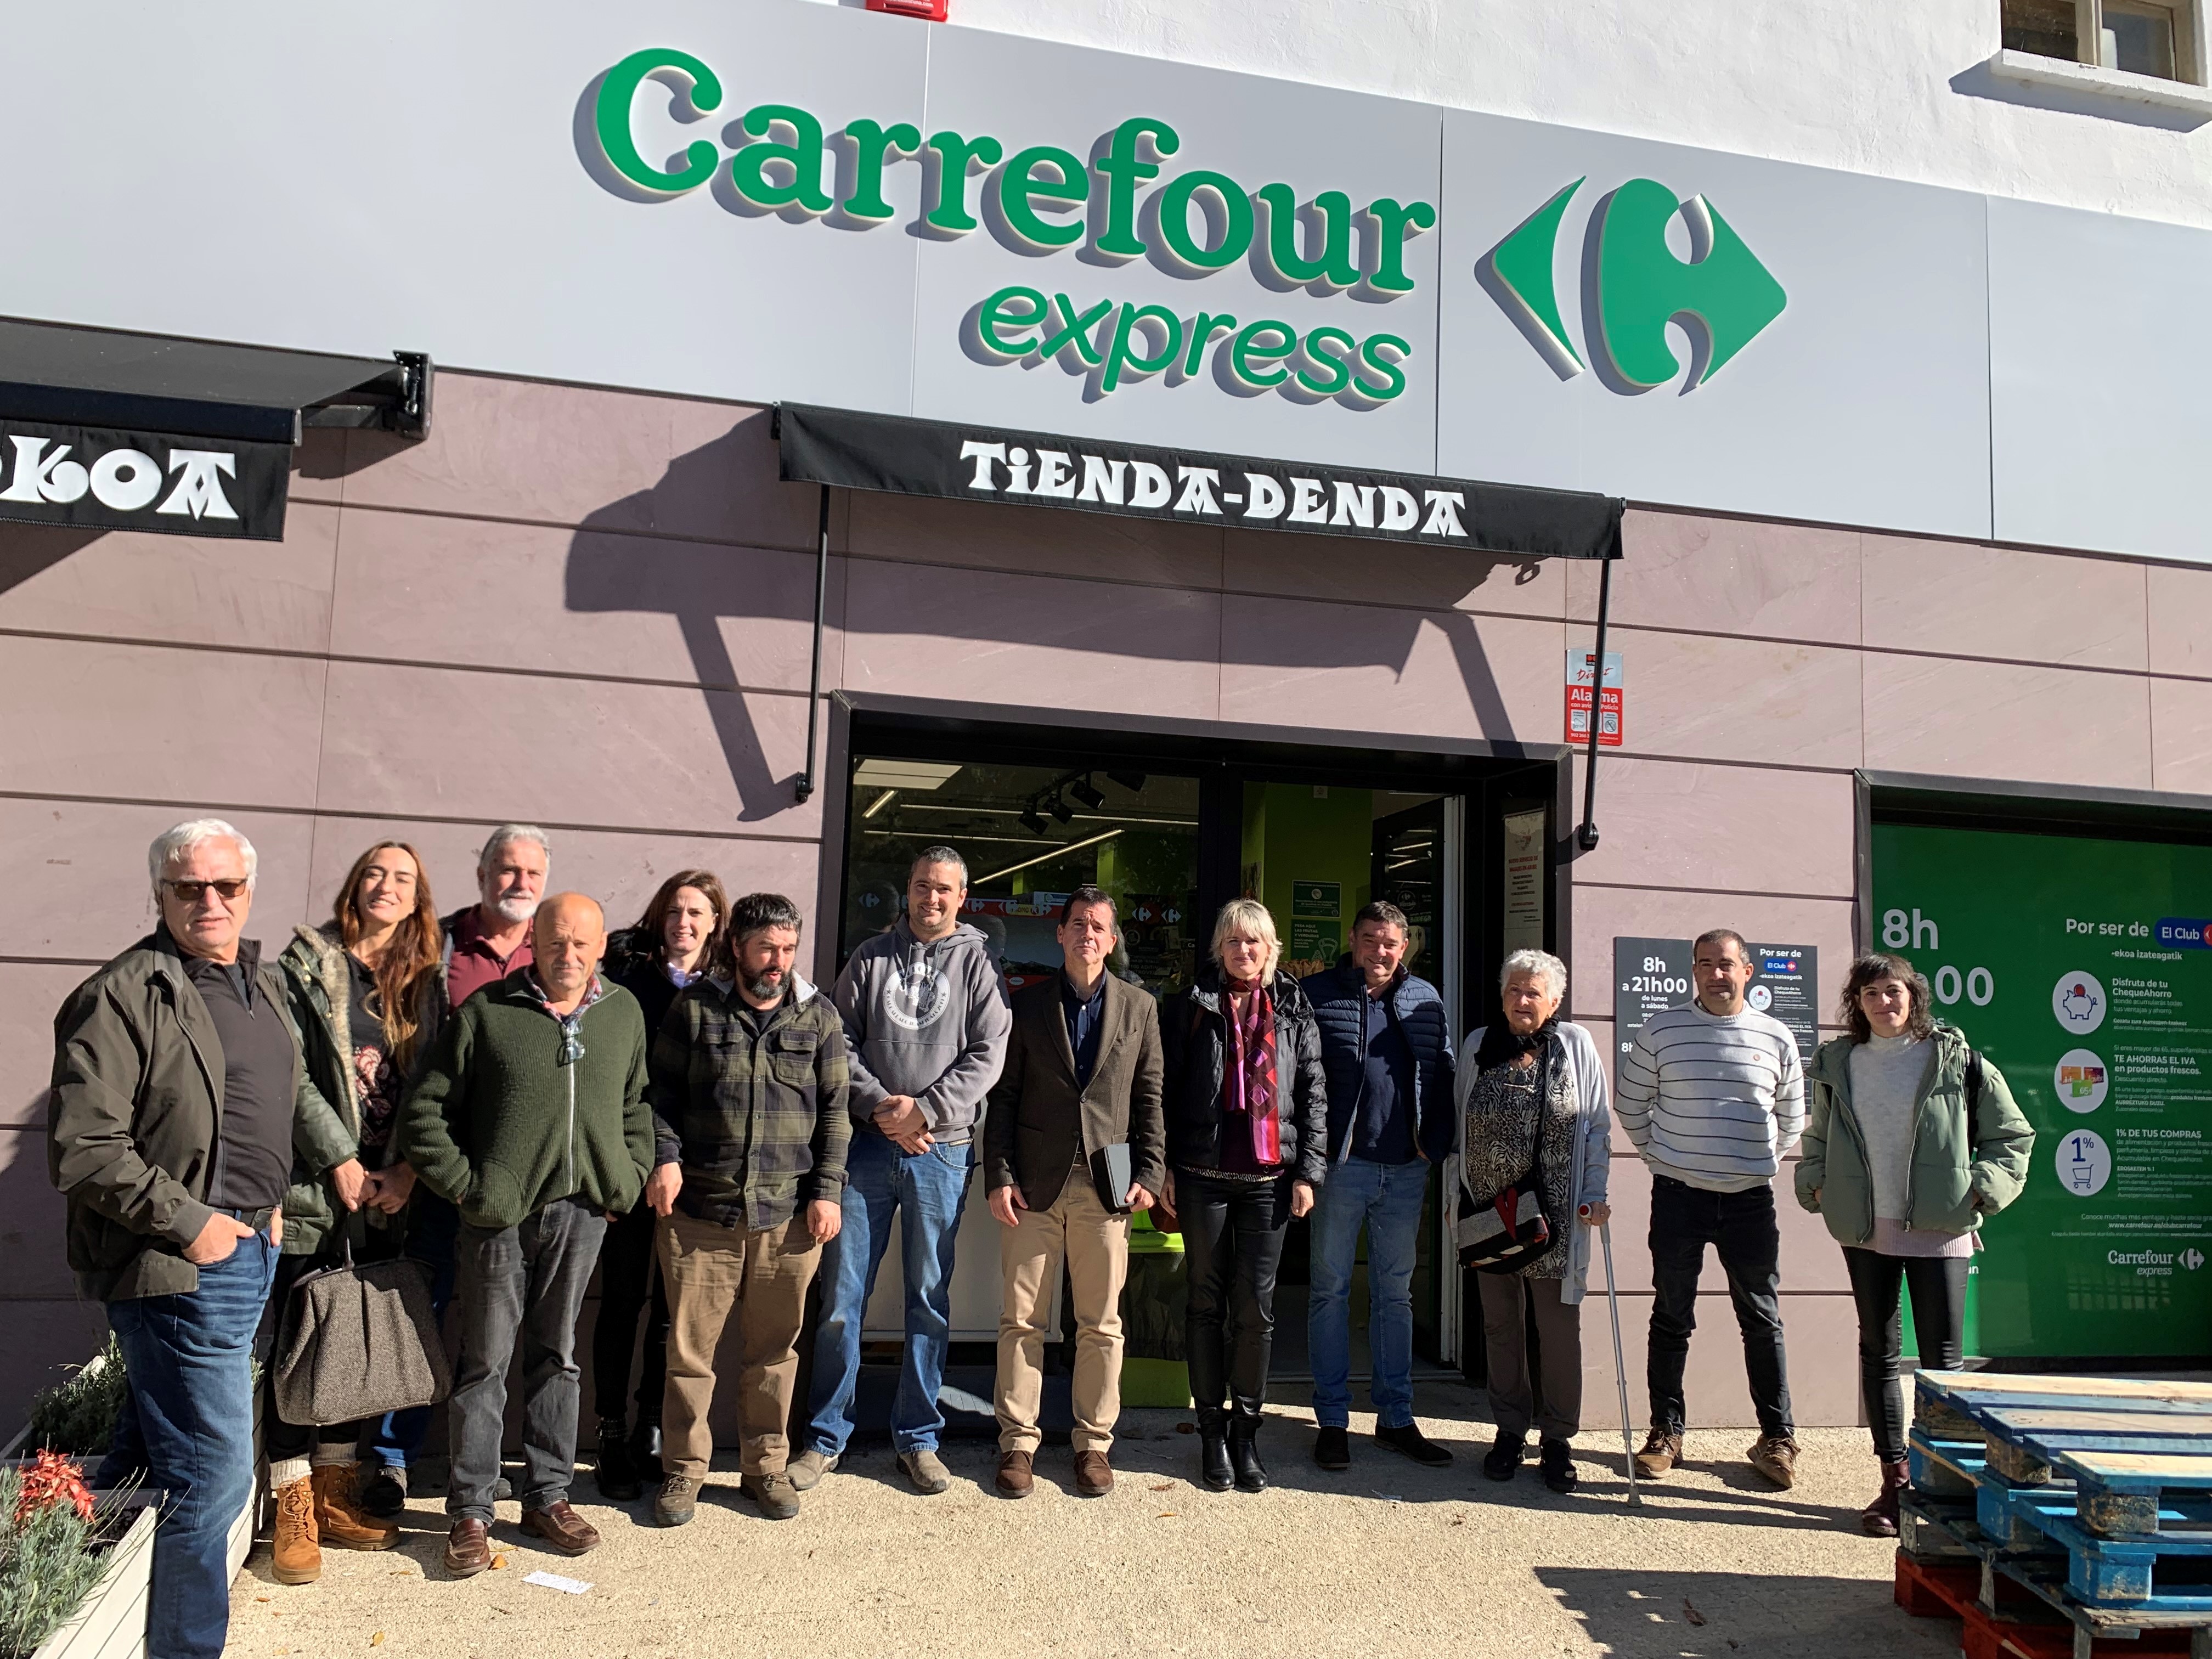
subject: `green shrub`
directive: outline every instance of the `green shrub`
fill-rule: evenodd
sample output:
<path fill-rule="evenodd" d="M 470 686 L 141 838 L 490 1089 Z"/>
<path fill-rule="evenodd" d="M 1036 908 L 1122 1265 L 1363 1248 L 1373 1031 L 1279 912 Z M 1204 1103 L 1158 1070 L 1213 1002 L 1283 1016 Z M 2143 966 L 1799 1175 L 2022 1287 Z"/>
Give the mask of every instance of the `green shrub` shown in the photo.
<path fill-rule="evenodd" d="M 35 1398 L 31 1408 L 26 1451 L 47 1449 L 78 1456 L 106 1451 L 127 1389 L 122 1356 L 112 1332 L 100 1355 Z"/>
<path fill-rule="evenodd" d="M 102 1575 L 105 1562 L 97 1549 L 96 1523 L 87 1523 L 66 1502 L 41 1504 L 17 1521 L 22 1494 L 21 1477 L 13 1467 L 0 1468 L 0 1659 L 25 1659 L 76 1612 Z"/>

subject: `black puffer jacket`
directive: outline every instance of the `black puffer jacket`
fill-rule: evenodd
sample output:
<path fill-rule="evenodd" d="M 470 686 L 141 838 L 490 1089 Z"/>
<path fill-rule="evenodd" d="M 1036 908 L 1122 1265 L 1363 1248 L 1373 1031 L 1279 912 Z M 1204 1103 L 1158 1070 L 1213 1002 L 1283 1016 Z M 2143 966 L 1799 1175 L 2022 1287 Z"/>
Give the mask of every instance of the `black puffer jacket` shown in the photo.
<path fill-rule="evenodd" d="M 1164 1062 L 1164 1100 L 1170 1162 L 1172 1167 L 1203 1170 L 1218 1168 L 1226 1028 L 1220 969 L 1211 963 L 1201 967 L 1194 985 L 1169 1000 L 1161 1015 Z M 1275 1011 L 1278 1079 L 1282 1093 L 1281 1146 L 1283 1164 L 1299 1180 L 1318 1187 L 1327 1176 L 1328 1090 L 1317 1024 L 1310 1002 L 1297 981 L 1279 973 L 1269 988 Z"/>

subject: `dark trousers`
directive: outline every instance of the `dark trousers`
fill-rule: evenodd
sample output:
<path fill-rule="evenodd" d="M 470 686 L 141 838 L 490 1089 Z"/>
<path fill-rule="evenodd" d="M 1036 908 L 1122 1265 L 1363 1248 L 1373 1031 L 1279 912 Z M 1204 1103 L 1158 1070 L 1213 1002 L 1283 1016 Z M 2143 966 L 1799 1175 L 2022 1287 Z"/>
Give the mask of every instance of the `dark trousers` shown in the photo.
<path fill-rule="evenodd" d="M 646 1321 L 635 1401 L 640 1423 L 661 1421 L 671 1312 L 655 1255 L 655 1215 L 642 1198 L 630 1212 L 609 1225 L 600 1252 L 600 1298 L 592 1346 L 596 1413 L 603 1419 L 624 1421 L 628 1415 L 627 1392 L 640 1316 Z"/>
<path fill-rule="evenodd" d="M 1579 1305 L 1562 1302 L 1563 1279 L 1483 1273 L 1476 1274 L 1484 1324 L 1490 1405 L 1500 1437 L 1526 1436 L 1533 1425 L 1542 1439 L 1571 1440 L 1578 1431 L 1583 1384 Z M 1530 1366 L 1527 1323 L 1533 1316 L 1536 1331 L 1536 1364 Z"/>
<path fill-rule="evenodd" d="M 453 1518 L 493 1519 L 493 1492 L 499 1476 L 508 1370 L 519 1340 L 522 1349 L 525 1479 L 517 1493 L 526 1510 L 542 1510 L 566 1498 L 574 1472 L 581 1374 L 575 1358 L 575 1325 L 607 1224 L 600 1212 L 579 1198 L 554 1201 L 513 1228 L 489 1230 L 462 1224 L 457 1249 L 460 1358 L 450 1401 L 451 1474 L 447 1508 Z"/>
<path fill-rule="evenodd" d="M 1708 1244 L 1716 1248 L 1727 1279 L 1743 1343 L 1749 1389 L 1763 1434 L 1794 1435 L 1779 1307 L 1778 1232 L 1772 1188 L 1765 1184 L 1736 1194 L 1708 1192 L 1655 1173 L 1649 1237 L 1656 1293 L 1646 1359 L 1652 1426 L 1677 1434 L 1685 1427 L 1684 1371 L 1696 1317 L 1697 1287 Z"/>
<path fill-rule="evenodd" d="M 1287 1176 L 1266 1183 L 1226 1181 L 1180 1170 L 1176 1176 L 1176 1209 L 1182 1223 L 1188 1284 L 1186 1351 L 1194 1403 L 1200 1413 L 1219 1413 L 1229 1401 L 1246 1415 L 1257 1415 L 1263 1400 L 1272 1349 L 1276 1279 L 1290 1217 L 1291 1180 Z"/>
<path fill-rule="evenodd" d="M 106 1455 L 93 1483 L 102 1489 L 135 1484 L 165 1495 L 153 1551 L 147 1651 L 153 1659 L 217 1659 L 225 1648 L 230 1610 L 229 1529 L 254 1492 L 252 1353 L 279 1255 L 264 1232 L 246 1237 L 224 1261 L 200 1267 L 195 1291 L 109 1303 L 109 1322 L 124 1358 L 128 1389 Z"/>
<path fill-rule="evenodd" d="M 428 1266 L 432 1273 L 432 1308 L 441 1331 L 454 1287 L 456 1242 L 459 1221 L 456 1207 L 418 1182 L 406 1207 L 404 1255 Z M 384 1415 L 371 1442 L 371 1455 L 380 1464 L 404 1468 L 419 1451 L 428 1433 L 433 1407 L 425 1406 Z"/>
<path fill-rule="evenodd" d="M 1844 1252 L 1857 1311 L 1863 1401 L 1878 1455 L 1887 1462 L 1905 1460 L 1905 1424 L 1900 1382 L 1901 1352 L 1900 1285 L 1910 1285 L 1919 1364 L 1929 1369 L 1955 1369 L 1962 1357 L 1965 1304 L 1970 1261 L 1966 1257 L 1930 1258 L 1891 1256 L 1847 1246 Z"/>

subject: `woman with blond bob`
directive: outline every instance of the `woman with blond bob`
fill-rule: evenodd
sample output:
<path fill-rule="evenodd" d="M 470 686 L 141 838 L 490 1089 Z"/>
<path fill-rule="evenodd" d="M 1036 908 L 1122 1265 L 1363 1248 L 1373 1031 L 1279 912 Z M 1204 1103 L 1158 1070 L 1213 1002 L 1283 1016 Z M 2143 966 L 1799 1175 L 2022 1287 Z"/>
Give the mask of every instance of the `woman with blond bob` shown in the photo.
<path fill-rule="evenodd" d="M 1327 1093 L 1318 1028 L 1310 1003 L 1295 981 L 1277 972 L 1281 946 L 1272 915 L 1256 899 L 1239 898 L 1223 907 L 1213 930 L 1211 959 L 1162 1014 L 1170 1169 L 1166 1197 L 1183 1231 L 1188 1272 L 1187 1358 L 1200 1425 L 1203 1483 L 1211 1490 L 1261 1491 L 1268 1481 L 1256 1447 L 1272 1345 L 1276 1277 L 1289 1220 L 1310 1211 L 1327 1169 Z"/>

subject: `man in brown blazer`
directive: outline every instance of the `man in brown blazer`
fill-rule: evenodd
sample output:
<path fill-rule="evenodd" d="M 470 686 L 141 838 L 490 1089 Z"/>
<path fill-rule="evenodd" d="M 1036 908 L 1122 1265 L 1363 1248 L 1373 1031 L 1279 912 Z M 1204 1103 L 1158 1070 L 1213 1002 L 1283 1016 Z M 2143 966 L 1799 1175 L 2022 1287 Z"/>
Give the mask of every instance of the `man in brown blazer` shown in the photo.
<path fill-rule="evenodd" d="M 1065 1260 L 1079 1328 L 1073 1382 L 1075 1492 L 1100 1497 L 1114 1486 L 1108 1454 L 1119 1411 L 1122 1338 L 1119 1304 L 1127 1268 L 1129 1211 L 1150 1207 L 1166 1178 L 1162 1050 L 1157 1005 L 1150 993 L 1106 971 L 1118 935 L 1113 898 L 1100 888 L 1085 884 L 1063 902 L 1056 936 L 1064 957 L 1061 974 L 1016 993 L 1006 1067 L 990 1095 L 985 1133 L 987 1189 L 1000 1231 L 1003 1292 L 997 1357 L 996 1407 L 1002 1449 L 995 1490 L 1011 1498 L 1032 1491 L 1048 1316 Z M 1107 1185 L 1119 1158 L 1106 1148 L 1127 1146 L 1127 1176 Z"/>

